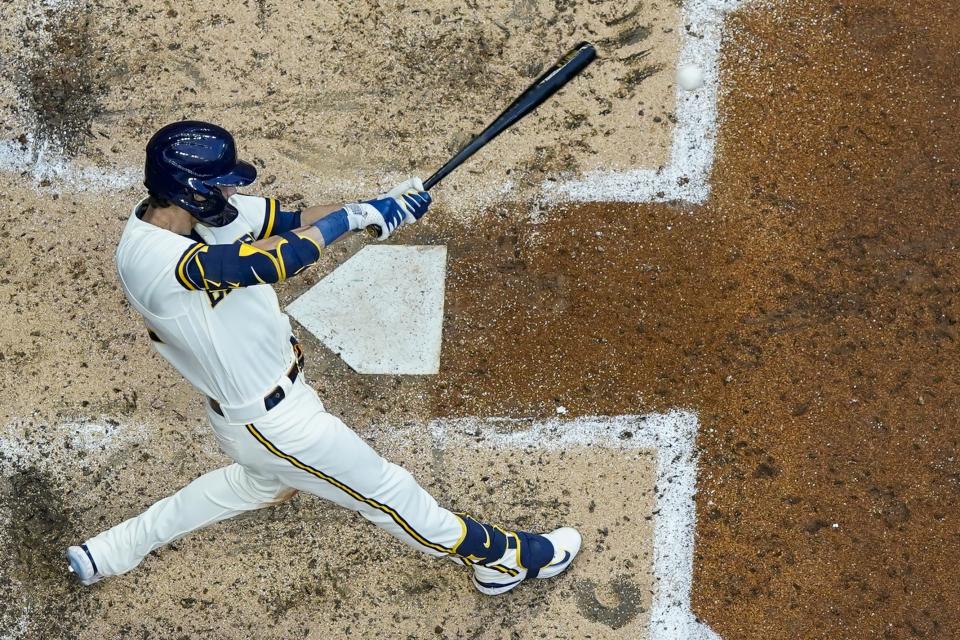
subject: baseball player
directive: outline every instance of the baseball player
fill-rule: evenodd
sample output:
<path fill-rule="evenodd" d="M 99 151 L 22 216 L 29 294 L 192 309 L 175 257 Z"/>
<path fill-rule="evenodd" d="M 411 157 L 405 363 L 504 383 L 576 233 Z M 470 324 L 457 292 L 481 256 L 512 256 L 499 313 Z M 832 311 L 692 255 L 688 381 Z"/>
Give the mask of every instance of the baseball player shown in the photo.
<path fill-rule="evenodd" d="M 353 510 L 415 549 L 471 567 L 474 586 L 485 595 L 503 594 L 527 579 L 553 577 L 566 569 L 580 549 L 581 537 L 572 527 L 541 534 L 507 530 L 440 507 L 406 470 L 385 460 L 326 408 L 303 374 L 303 355 L 271 285 L 299 273 L 318 260 L 322 250 L 349 232 L 376 227 L 381 241 L 402 225 L 415 223 L 427 210 L 432 200 L 416 177 L 381 196 L 359 203 L 282 211 L 275 200 L 236 193 L 256 180 L 255 167 L 237 159 L 234 139 L 225 129 L 205 122 L 185 121 L 164 126 L 148 141 L 144 181 L 150 196 L 134 206 L 115 253 L 119 277 L 129 303 L 142 315 L 151 344 L 201 393 L 219 446 L 235 463 L 207 473 L 140 514 L 65 551 L 70 569 L 85 586 L 132 570 L 151 551 L 200 528 L 243 512 L 282 502 L 303 490 Z M 389 316 L 378 319 L 403 332 L 403 318 Z"/>

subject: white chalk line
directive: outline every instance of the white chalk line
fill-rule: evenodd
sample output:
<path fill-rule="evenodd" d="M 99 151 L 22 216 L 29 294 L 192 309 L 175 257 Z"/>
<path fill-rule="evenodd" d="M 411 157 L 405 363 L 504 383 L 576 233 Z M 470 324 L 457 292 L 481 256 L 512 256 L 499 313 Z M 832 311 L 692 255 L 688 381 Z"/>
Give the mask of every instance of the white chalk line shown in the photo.
<path fill-rule="evenodd" d="M 664 414 L 627 415 L 612 417 L 585 417 L 569 420 L 533 421 L 513 418 L 436 420 L 427 426 L 433 445 L 439 448 L 476 447 L 527 450 L 562 450 L 580 446 L 600 447 L 618 450 L 645 448 L 656 452 L 656 514 L 654 518 L 654 575 L 658 584 L 651 603 L 650 640 L 720 640 L 719 636 L 693 614 L 690 600 L 693 571 L 697 458 L 695 442 L 699 421 L 694 413 L 675 410 Z M 379 427 L 366 434 L 379 444 L 422 441 L 422 426 Z"/>
<path fill-rule="evenodd" d="M 42 190 L 45 186 L 55 190 L 68 188 L 74 191 L 86 191 L 96 193 L 111 193 L 128 189 L 143 181 L 141 170 L 132 168 L 119 170 L 94 166 L 81 166 L 59 154 L 49 140 L 39 141 L 32 136 L 27 136 L 26 144 L 10 140 L 0 140 L 0 170 L 24 174 L 29 178 L 35 188 Z"/>
<path fill-rule="evenodd" d="M 703 71 L 703 84 L 698 90 L 686 91 L 677 86 L 676 95 L 675 125 L 668 164 L 661 168 L 620 171 L 594 170 L 574 180 L 544 183 L 543 192 L 547 200 L 644 202 L 682 201 L 697 204 L 703 203 L 710 194 L 710 176 L 714 163 L 718 116 L 717 99 L 719 84 L 719 55 L 725 16 L 744 4 L 748 0 L 685 0 L 681 11 L 683 19 L 680 54 L 677 62 L 678 68 L 687 65 L 695 65 Z"/>
<path fill-rule="evenodd" d="M 433 447 L 461 449 L 475 447 L 530 451 L 557 451 L 580 447 L 598 447 L 614 450 L 649 449 L 656 455 L 656 512 L 654 517 L 653 572 L 658 586 L 652 597 L 649 636 L 651 640 L 720 640 L 719 636 L 693 615 L 690 599 L 693 571 L 697 458 L 695 442 L 699 422 L 693 412 L 675 410 L 664 414 L 627 415 L 611 417 L 584 417 L 568 420 L 557 419 L 540 421 L 512 418 L 468 418 L 433 421 L 427 424 L 378 425 L 365 432 L 365 436 L 376 441 L 381 448 L 413 442 L 423 442 L 425 431 Z M 96 466 L 113 452 L 149 440 L 143 425 L 122 423 L 105 418 L 93 421 L 65 422 L 51 427 L 40 441 L 24 438 L 23 431 L 28 423 L 19 421 L 9 423 L 0 435 L 0 468 L 7 475 L 19 468 L 37 466 L 66 479 L 70 474 Z M 69 451 L 61 448 L 64 441 L 72 443 Z M 72 453 L 79 450 L 86 452 L 83 458 Z"/>
<path fill-rule="evenodd" d="M 73 472 L 94 468 L 114 452 L 147 440 L 147 430 L 144 425 L 136 423 L 122 423 L 104 416 L 97 419 L 71 421 L 39 426 L 28 420 L 15 419 L 6 424 L 0 431 L 0 474 L 9 475 L 19 470 L 34 467 L 63 479 Z"/>
<path fill-rule="evenodd" d="M 714 161 L 717 126 L 718 65 L 724 17 L 749 0 L 685 0 L 681 10 L 683 21 L 678 67 L 693 63 L 704 72 L 703 86 L 694 91 L 676 90 L 676 120 L 668 165 L 657 169 L 595 170 L 575 179 L 546 179 L 540 187 L 540 196 L 547 203 L 567 201 L 649 202 L 677 201 L 701 204 L 709 197 L 710 177 Z M 35 187 L 47 182 L 81 191 L 108 192 L 126 189 L 140 183 L 140 168 L 116 169 L 81 166 L 56 154 L 46 143 L 30 139 L 26 145 L 14 141 L 0 140 L 0 170 L 25 173 L 31 177 Z M 491 205 L 507 198 L 502 184 L 487 188 Z"/>

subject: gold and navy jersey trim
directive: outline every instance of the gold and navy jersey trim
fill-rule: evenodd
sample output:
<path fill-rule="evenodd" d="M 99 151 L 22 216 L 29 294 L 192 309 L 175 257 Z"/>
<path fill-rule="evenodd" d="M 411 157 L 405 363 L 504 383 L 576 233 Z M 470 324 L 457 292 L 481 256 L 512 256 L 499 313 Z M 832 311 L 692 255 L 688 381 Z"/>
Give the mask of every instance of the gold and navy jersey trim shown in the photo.
<path fill-rule="evenodd" d="M 269 237 L 274 234 L 274 230 L 276 222 L 278 206 L 276 200 L 272 198 L 265 198 L 265 209 L 264 222 L 261 234 L 257 238 L 261 239 Z"/>
<path fill-rule="evenodd" d="M 313 239 L 286 231 L 278 237 L 273 247 L 268 249 L 258 247 L 255 243 L 243 242 L 228 244 L 213 244 L 195 243 L 185 251 L 176 265 L 175 276 L 180 285 L 189 291 L 204 290 L 208 292 L 223 291 L 261 284 L 272 284 L 280 282 L 301 271 L 318 260 L 321 254 L 321 247 Z"/>
<path fill-rule="evenodd" d="M 258 431 L 254 425 L 251 423 L 246 425 L 248 432 L 272 454 L 288 462 L 295 467 L 313 475 L 341 490 L 355 500 L 368 505 L 386 514 L 412 538 L 423 546 L 445 554 L 455 554 L 454 550 L 430 541 L 418 532 L 393 508 L 374 499 L 364 496 L 352 488 L 329 475 L 301 461 L 293 456 L 283 452 Z"/>
<path fill-rule="evenodd" d="M 277 236 L 294 230 L 301 227 L 301 211 L 294 211 L 290 212 L 281 210 L 280 206 L 277 200 L 272 198 L 264 198 L 264 214 L 262 227 L 260 233 L 256 239 L 264 239 L 273 236 Z"/>
<path fill-rule="evenodd" d="M 187 264 L 202 247 L 206 246 L 201 243 L 193 243 L 182 255 L 177 264 L 175 272 L 178 282 L 185 288 L 189 290 L 198 290 L 196 283 L 192 282 L 187 274 Z"/>

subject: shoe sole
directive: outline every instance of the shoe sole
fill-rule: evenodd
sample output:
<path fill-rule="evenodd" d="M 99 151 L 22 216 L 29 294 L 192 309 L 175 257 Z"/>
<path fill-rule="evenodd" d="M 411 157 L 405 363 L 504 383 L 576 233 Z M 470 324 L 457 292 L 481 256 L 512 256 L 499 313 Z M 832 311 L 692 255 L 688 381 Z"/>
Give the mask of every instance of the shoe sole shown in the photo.
<path fill-rule="evenodd" d="M 99 575 L 93 570 L 92 566 L 88 567 L 90 560 L 84 555 L 87 553 L 82 546 L 69 547 L 65 553 L 69 567 L 69 571 L 75 575 L 80 583 L 85 586 L 89 586 L 99 581 L 104 577 Z M 89 574 L 88 578 L 84 578 L 84 574 Z"/>
<path fill-rule="evenodd" d="M 514 588 L 524 581 L 524 579 L 519 579 L 504 585 L 500 585 L 495 583 L 488 583 L 477 581 L 475 574 L 472 579 L 476 589 L 483 594 L 491 596 L 506 593 Z"/>

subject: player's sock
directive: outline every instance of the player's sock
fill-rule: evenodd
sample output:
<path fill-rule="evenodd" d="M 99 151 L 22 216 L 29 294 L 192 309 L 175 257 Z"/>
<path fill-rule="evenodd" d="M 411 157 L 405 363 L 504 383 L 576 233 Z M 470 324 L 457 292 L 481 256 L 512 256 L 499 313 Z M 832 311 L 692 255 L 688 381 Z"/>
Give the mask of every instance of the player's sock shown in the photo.
<path fill-rule="evenodd" d="M 467 529 L 463 540 L 455 550 L 458 556 L 464 564 L 471 566 L 478 563 L 483 564 L 498 560 L 504 555 L 507 545 L 507 533 L 503 530 L 492 525 L 481 523 L 464 514 L 456 514 Z"/>

